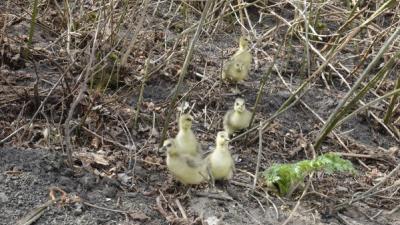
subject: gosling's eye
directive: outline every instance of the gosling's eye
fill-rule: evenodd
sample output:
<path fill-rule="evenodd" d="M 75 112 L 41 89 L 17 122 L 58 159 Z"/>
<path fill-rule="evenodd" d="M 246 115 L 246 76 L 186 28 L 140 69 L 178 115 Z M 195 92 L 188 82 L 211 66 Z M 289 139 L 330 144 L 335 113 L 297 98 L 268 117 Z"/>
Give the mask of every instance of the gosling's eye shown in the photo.
<path fill-rule="evenodd" d="M 166 145 L 168 146 L 166 147 L 171 147 L 173 145 L 170 143 Z"/>

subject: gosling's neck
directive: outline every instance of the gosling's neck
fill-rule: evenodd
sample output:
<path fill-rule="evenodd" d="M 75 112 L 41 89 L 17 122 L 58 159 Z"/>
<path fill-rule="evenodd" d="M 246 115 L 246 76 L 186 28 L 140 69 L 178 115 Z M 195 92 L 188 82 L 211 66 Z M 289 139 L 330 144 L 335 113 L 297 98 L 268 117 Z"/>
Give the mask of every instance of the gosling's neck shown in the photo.
<path fill-rule="evenodd" d="M 217 143 L 217 145 L 216 149 L 220 151 L 224 151 L 228 149 L 228 143 L 226 142 L 224 143 Z"/>
<path fill-rule="evenodd" d="M 187 133 L 188 132 L 191 130 L 191 127 L 181 126 L 179 126 L 179 132 Z"/>
<path fill-rule="evenodd" d="M 172 158 L 175 158 L 177 155 L 177 153 L 168 153 L 168 156 Z"/>
<path fill-rule="evenodd" d="M 234 110 L 234 113 L 238 115 L 244 114 L 242 113 L 246 110 L 241 111 L 237 110 Z"/>
<path fill-rule="evenodd" d="M 248 51 L 249 49 L 249 44 L 248 42 L 244 40 L 240 40 L 239 45 L 239 50 L 244 51 Z"/>
<path fill-rule="evenodd" d="M 248 51 L 249 50 L 248 46 L 246 46 L 240 45 L 239 48 L 240 53 L 241 52 Z"/>
<path fill-rule="evenodd" d="M 168 151 L 167 152 L 167 156 L 171 157 L 175 157 L 179 155 L 178 154 L 176 150 L 176 149 Z"/>

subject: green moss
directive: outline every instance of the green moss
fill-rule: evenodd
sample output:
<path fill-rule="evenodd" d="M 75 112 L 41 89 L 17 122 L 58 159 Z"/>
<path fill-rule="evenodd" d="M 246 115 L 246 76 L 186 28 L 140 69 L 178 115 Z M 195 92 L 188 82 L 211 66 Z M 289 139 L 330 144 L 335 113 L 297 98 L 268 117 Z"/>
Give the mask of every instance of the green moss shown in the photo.
<path fill-rule="evenodd" d="M 281 195 L 286 195 L 290 193 L 300 184 L 304 182 L 304 178 L 312 172 L 317 171 L 324 171 L 329 174 L 336 172 L 349 172 L 354 173 L 355 171 L 351 162 L 347 160 L 342 159 L 338 154 L 332 153 L 328 153 L 320 156 L 315 159 L 311 160 L 303 160 L 299 162 L 291 164 L 275 164 L 263 172 L 264 182 L 268 187 L 277 188 L 277 192 Z"/>

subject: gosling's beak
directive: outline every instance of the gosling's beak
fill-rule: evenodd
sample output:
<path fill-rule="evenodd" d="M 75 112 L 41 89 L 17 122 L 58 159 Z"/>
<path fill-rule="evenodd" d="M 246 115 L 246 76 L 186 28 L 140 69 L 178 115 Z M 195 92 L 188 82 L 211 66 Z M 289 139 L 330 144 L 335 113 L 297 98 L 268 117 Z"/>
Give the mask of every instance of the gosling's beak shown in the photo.
<path fill-rule="evenodd" d="M 160 147 L 158 151 L 161 152 L 166 152 L 167 148 L 166 150 L 166 146 L 162 146 L 161 149 Z"/>
<path fill-rule="evenodd" d="M 163 157 L 167 155 L 167 150 L 166 146 L 162 146 L 162 147 L 158 149 L 158 154 Z"/>
<path fill-rule="evenodd" d="M 191 115 L 190 118 L 192 122 L 193 123 L 197 123 L 197 122 Z"/>

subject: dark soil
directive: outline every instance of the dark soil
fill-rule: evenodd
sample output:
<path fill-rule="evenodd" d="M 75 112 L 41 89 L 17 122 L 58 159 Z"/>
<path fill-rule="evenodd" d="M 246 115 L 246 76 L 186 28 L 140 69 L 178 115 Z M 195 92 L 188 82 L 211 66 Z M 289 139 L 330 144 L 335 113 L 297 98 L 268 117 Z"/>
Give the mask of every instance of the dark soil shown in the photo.
<path fill-rule="evenodd" d="M 66 159 L 59 154 L 36 149 L 19 150 L 15 149 L 0 149 L 0 211 L 0 224 L 13 224 L 34 209 L 49 200 L 49 190 L 53 187 L 58 187 L 67 192 L 69 197 L 78 196 L 84 201 L 110 210 L 106 210 L 88 206 L 81 202 L 55 204 L 48 207 L 44 214 L 37 220 L 36 224 L 151 224 L 167 224 L 180 221 L 174 218 L 173 214 L 168 213 L 168 220 L 157 209 L 156 199 L 163 189 L 163 206 L 171 207 L 179 214 L 175 199 L 179 199 L 188 216 L 192 220 L 199 217 L 208 222 L 218 220 L 225 224 L 281 224 L 289 212 L 286 207 L 296 204 L 292 201 L 281 202 L 274 197 L 269 197 L 276 204 L 279 215 L 267 201 L 257 194 L 252 193 L 245 188 L 229 184 L 226 188 L 234 200 L 218 199 L 211 197 L 198 197 L 199 194 L 208 194 L 203 188 L 194 189 L 188 193 L 182 188 L 175 189 L 170 181 L 166 181 L 165 171 L 153 171 L 145 170 L 139 167 L 137 169 L 148 176 L 152 183 L 138 182 L 135 186 L 136 192 L 123 191 L 119 182 L 115 180 L 103 178 L 87 172 L 79 172 L 71 170 L 64 163 Z M 341 224 L 338 218 L 349 221 L 353 224 L 399 224 L 400 218 L 398 213 L 386 217 L 384 212 L 372 221 L 368 218 L 380 211 L 365 204 L 358 204 L 342 212 L 340 217 L 327 211 L 318 213 L 310 208 L 309 204 L 302 204 L 294 216 L 292 224 Z M 312 199 L 317 200 L 323 205 L 330 202 L 326 199 L 319 199 L 309 195 L 307 202 Z M 340 184 L 335 184 L 334 188 L 345 193 L 349 191 Z M 129 212 L 129 214 L 109 211 L 115 209 Z M 227 196 L 226 192 L 215 195 L 221 198 Z"/>
<path fill-rule="evenodd" d="M 70 169 L 64 165 L 64 158 L 59 155 L 36 149 L 23 150 L 11 149 L 2 149 L 0 152 L 0 191 L 1 201 L 0 208 L 1 212 L 0 219 L 0 224 L 13 224 L 20 219 L 34 208 L 39 206 L 49 200 L 49 190 L 53 187 L 58 187 L 65 191 L 71 196 L 76 195 L 89 202 L 98 206 L 114 209 L 125 209 L 138 218 L 135 220 L 146 222 L 146 224 L 167 224 L 165 220 L 153 208 L 155 203 L 154 198 L 150 196 L 145 196 L 139 192 L 135 193 L 125 193 L 118 189 L 118 183 L 110 179 L 99 179 L 99 177 L 89 173 L 83 172 L 78 173 Z M 50 206 L 43 216 L 38 219 L 35 224 L 124 224 L 127 218 L 125 214 L 117 213 L 87 206 L 79 202 L 68 204 L 57 204 Z"/>

